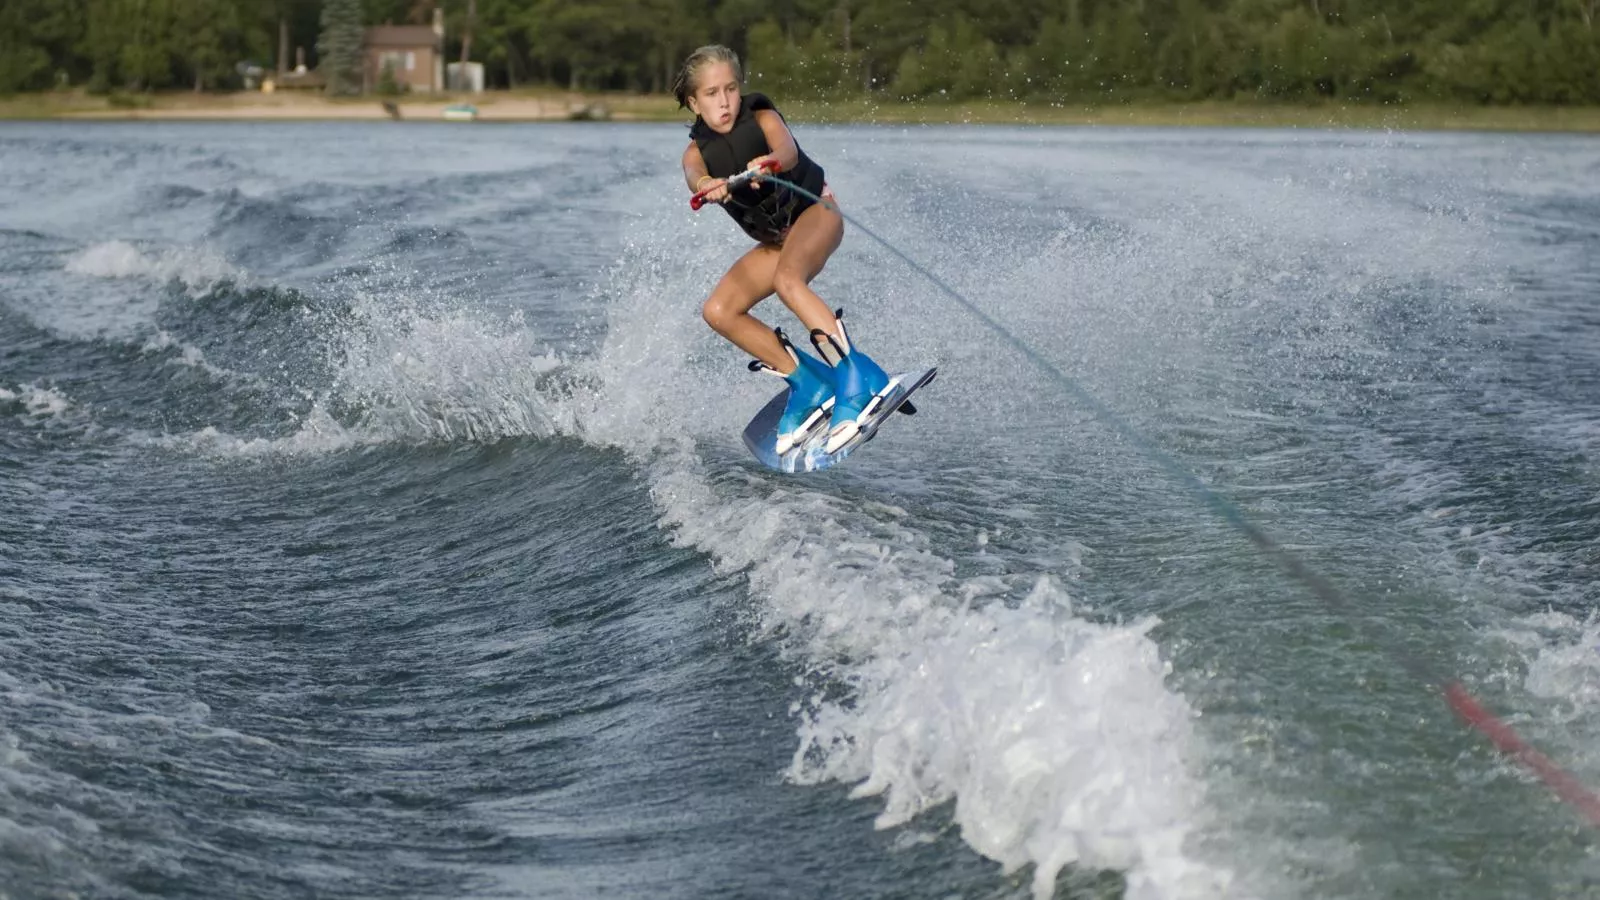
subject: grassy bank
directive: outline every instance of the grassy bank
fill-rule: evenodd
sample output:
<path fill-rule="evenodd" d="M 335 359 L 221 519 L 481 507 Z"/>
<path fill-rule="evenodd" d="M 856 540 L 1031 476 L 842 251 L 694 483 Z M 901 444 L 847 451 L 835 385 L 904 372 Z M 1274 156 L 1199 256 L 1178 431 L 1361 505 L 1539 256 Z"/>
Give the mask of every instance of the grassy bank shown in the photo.
<path fill-rule="evenodd" d="M 1600 107 L 1494 107 L 1434 104 L 1397 106 L 1331 103 L 1311 105 L 1248 101 L 1180 103 L 1152 102 L 1101 105 L 1053 104 L 1035 101 L 905 102 L 866 98 L 851 98 L 837 101 L 785 100 L 784 111 L 796 122 L 895 124 L 963 124 L 1346 128 L 1366 129 L 1600 132 Z M 313 94 L 199 94 L 185 92 L 91 96 L 79 91 L 0 97 L 0 119 L 375 120 L 391 118 L 378 97 L 336 101 Z M 551 90 L 518 90 L 459 97 L 416 95 L 396 99 L 400 117 L 412 121 L 438 121 L 446 104 L 467 101 L 477 106 L 483 121 L 535 121 L 572 119 L 600 111 L 618 121 L 685 121 L 685 115 L 668 95 L 582 94 Z"/>
<path fill-rule="evenodd" d="M 1149 102 L 1105 105 L 1053 104 L 1039 102 L 881 103 L 863 99 L 838 102 L 785 102 L 785 113 L 804 121 L 932 124 L 946 123 L 1127 126 L 1144 127 L 1243 127 L 1586 132 L 1600 134 L 1600 107 L 1495 107 L 1434 104 L 1395 106 L 1332 103 L 1312 105 L 1247 101 L 1208 101 L 1189 103 Z"/>

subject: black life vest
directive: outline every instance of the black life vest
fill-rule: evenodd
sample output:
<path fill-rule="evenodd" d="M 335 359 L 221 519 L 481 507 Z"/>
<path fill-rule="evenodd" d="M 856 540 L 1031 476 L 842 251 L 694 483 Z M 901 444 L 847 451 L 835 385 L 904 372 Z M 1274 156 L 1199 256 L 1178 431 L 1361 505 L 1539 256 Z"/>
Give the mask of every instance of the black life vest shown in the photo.
<path fill-rule="evenodd" d="M 718 134 L 698 116 L 691 129 L 691 137 L 696 142 L 711 177 L 726 178 L 745 170 L 751 160 L 772 152 L 755 114 L 757 110 L 778 111 L 769 98 L 759 92 L 743 95 L 733 127 L 728 134 Z M 721 205 L 752 238 L 762 243 L 780 243 L 789 227 L 814 201 L 790 189 L 764 181 L 759 187 L 747 184 L 732 191 L 728 200 Z M 795 167 L 777 174 L 819 196 L 824 186 L 824 170 L 800 150 L 797 142 L 798 161 Z"/>

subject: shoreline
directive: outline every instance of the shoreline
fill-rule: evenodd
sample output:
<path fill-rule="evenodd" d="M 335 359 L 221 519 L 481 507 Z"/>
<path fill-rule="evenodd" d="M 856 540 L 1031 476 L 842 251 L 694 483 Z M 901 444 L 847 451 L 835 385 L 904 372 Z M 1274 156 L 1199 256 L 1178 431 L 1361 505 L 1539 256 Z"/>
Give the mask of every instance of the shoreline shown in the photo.
<path fill-rule="evenodd" d="M 1273 103 L 1249 100 L 1180 103 L 1151 101 L 1122 104 L 1051 104 L 1034 101 L 906 102 L 853 97 L 840 101 L 793 100 L 784 107 L 794 121 L 814 124 L 1288 128 L 1331 130 L 1382 130 L 1600 133 L 1600 107 L 1503 107 L 1432 104 L 1393 105 Z M 278 93 L 198 94 L 183 92 L 92 97 L 83 93 L 18 95 L 0 100 L 0 121 L 232 121 L 247 122 L 332 121 L 446 122 L 445 107 L 465 103 L 476 107 L 476 123 L 516 123 L 572 121 L 687 122 L 671 96 L 543 91 L 490 91 L 483 94 L 337 100 L 314 94 Z"/>

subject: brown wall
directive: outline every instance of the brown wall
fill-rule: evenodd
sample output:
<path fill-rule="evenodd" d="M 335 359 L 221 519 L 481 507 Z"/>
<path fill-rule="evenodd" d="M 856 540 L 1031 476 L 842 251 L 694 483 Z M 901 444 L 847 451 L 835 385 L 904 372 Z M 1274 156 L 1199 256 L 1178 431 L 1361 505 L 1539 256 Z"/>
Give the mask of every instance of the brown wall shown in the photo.
<path fill-rule="evenodd" d="M 368 48 L 365 52 L 366 84 L 369 90 L 377 87 L 382 76 L 385 58 L 395 59 L 394 76 L 398 83 L 418 92 L 428 92 L 433 89 L 436 55 L 435 50 L 429 46 L 418 47 Z M 407 67 L 408 57 L 411 65 Z"/>

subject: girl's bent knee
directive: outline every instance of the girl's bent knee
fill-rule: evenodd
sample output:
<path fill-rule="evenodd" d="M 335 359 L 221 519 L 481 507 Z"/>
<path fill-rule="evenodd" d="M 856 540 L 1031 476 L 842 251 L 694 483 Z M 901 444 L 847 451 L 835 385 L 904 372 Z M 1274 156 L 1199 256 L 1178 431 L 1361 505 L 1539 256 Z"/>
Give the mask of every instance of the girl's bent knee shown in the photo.
<path fill-rule="evenodd" d="M 807 289 L 807 279 L 796 270 L 780 269 L 774 276 L 774 291 L 787 303 Z"/>
<path fill-rule="evenodd" d="M 714 330 L 721 332 L 725 331 L 727 325 L 732 318 L 731 314 L 724 303 L 716 297 L 712 297 L 705 302 L 702 308 L 702 316 L 705 322 Z"/>

